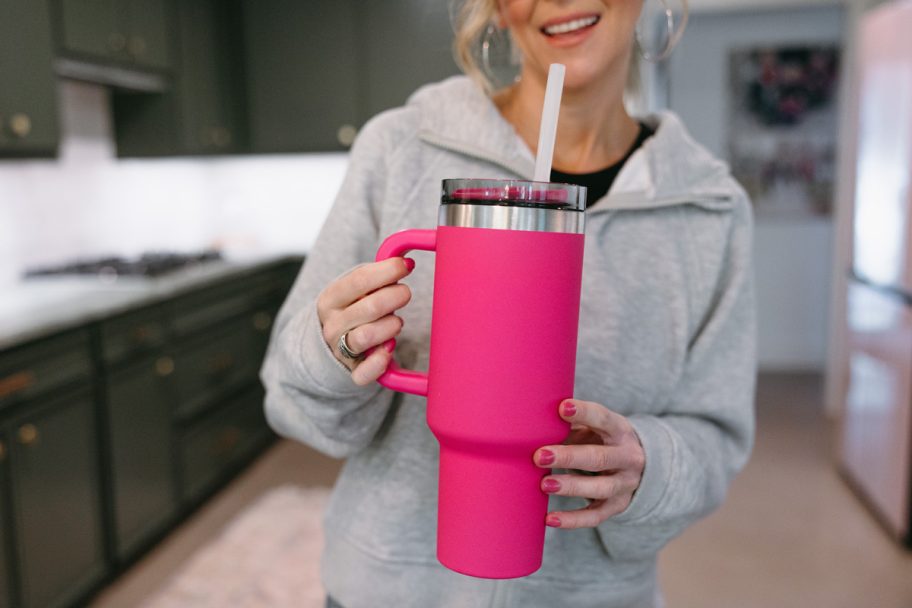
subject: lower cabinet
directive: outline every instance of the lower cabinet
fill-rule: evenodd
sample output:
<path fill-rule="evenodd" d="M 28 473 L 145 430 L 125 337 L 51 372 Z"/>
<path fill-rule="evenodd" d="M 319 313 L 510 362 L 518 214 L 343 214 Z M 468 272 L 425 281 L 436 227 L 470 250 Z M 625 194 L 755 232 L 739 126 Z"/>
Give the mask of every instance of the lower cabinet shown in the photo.
<path fill-rule="evenodd" d="M 273 438 L 262 410 L 263 392 L 257 377 L 274 315 L 294 276 L 287 262 L 185 292 L 167 300 L 124 311 L 89 326 L 0 352 L 0 608 L 59 608 L 84 604 L 90 593 L 128 564 L 229 479 Z"/>
<path fill-rule="evenodd" d="M 173 400 L 166 380 L 174 365 L 168 357 L 149 358 L 114 374 L 109 379 L 106 399 L 110 432 L 112 481 L 114 502 L 115 548 L 118 559 L 128 559 L 173 520 L 177 508 L 173 477 L 171 418 Z"/>
<path fill-rule="evenodd" d="M 27 608 L 66 605 L 97 584 L 105 572 L 103 553 L 101 510 L 99 484 L 99 458 L 93 400 L 88 390 L 29 407 L 28 414 L 7 427 L 10 438 L 9 459 L 15 528 L 15 552 L 18 564 L 20 605 Z"/>
<path fill-rule="evenodd" d="M 257 386 L 249 388 L 230 399 L 222 406 L 210 412 L 206 417 L 183 429 L 180 436 L 179 449 L 181 468 L 181 499 L 192 504 L 205 495 L 232 469 L 252 455 L 270 435 L 262 409 L 263 391 Z"/>

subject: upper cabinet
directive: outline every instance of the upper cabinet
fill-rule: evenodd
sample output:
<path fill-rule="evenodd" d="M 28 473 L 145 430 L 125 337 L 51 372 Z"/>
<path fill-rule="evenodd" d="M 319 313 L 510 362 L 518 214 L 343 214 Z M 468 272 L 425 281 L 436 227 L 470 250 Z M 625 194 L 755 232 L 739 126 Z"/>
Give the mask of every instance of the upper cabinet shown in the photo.
<path fill-rule="evenodd" d="M 56 0 L 58 16 L 60 24 L 60 41 L 62 49 L 68 54 L 96 59 L 100 58 L 107 59 L 117 56 L 125 50 L 126 40 L 119 28 L 117 17 L 117 0 Z"/>
<path fill-rule="evenodd" d="M 0 156 L 52 156 L 58 141 L 55 74 L 112 86 L 116 148 L 121 157 L 146 157 L 346 150 L 360 127 L 377 112 L 403 104 L 415 88 L 458 72 L 450 50 L 453 37 L 447 1 L 417 0 L 108 0 L 0 0 Z"/>
<path fill-rule="evenodd" d="M 115 133 L 118 156 L 135 157 L 221 154 L 247 151 L 247 123 L 244 72 L 240 67 L 242 58 L 239 51 L 240 27 L 236 3 L 229 0 L 179 0 L 176 13 L 177 25 L 174 36 L 175 72 L 170 88 L 163 93 L 140 93 L 116 90 L 113 99 Z"/>
<path fill-rule="evenodd" d="M 340 150 L 350 145 L 361 116 L 359 101 L 362 92 L 359 79 L 359 55 L 356 36 L 356 0 L 245 0 L 243 15 L 248 78 L 247 89 L 250 110 L 251 144 L 254 152 L 279 152 Z"/>
<path fill-rule="evenodd" d="M 459 72 L 450 52 L 453 34 L 446 2 L 418 0 L 243 0 L 243 12 L 251 143 L 253 152 L 327 151 L 347 149 L 351 144 L 359 127 L 377 112 L 400 105 L 421 85 Z"/>
<path fill-rule="evenodd" d="M 47 156 L 55 154 L 58 140 L 58 125 L 50 21 L 47 2 L 41 0 L 0 0 L 0 156 Z"/>
<path fill-rule="evenodd" d="M 360 0 L 358 41 L 361 47 L 364 104 L 361 118 L 362 122 L 381 111 L 404 104 L 410 94 L 422 85 L 459 73 L 452 51 L 453 33 L 449 12 L 451 2 L 419 0 Z"/>
<path fill-rule="evenodd" d="M 165 70 L 171 67 L 171 47 L 169 36 L 173 19 L 171 0 L 56 0 L 60 47 L 62 54 L 72 59 L 109 64 L 118 64 L 140 69 Z"/>

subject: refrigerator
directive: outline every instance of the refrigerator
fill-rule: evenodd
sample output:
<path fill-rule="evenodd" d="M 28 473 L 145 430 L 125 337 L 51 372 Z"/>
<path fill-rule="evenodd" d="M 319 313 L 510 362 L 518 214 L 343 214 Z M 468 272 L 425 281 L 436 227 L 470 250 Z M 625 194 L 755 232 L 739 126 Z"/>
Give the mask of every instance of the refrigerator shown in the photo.
<path fill-rule="evenodd" d="M 847 293 L 847 381 L 839 447 L 841 468 L 849 482 L 893 537 L 912 548 L 912 33 L 912 0 L 888 3 L 866 14 L 861 23 L 859 49 L 859 87 L 852 254 Z"/>

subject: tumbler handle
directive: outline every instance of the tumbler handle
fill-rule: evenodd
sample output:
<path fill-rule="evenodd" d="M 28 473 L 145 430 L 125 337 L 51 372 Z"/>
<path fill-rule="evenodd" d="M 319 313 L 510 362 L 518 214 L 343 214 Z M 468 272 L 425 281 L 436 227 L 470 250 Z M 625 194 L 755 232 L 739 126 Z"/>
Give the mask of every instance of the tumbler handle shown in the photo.
<path fill-rule="evenodd" d="M 381 261 L 392 257 L 401 256 L 411 250 L 436 251 L 437 239 L 437 229 L 410 229 L 395 233 L 386 238 L 380 246 L 374 261 Z M 392 358 L 387 369 L 377 380 L 383 386 L 392 390 L 424 396 L 428 394 L 428 374 L 399 367 Z M 395 338 L 383 343 L 382 347 L 392 353 L 396 344 Z"/>

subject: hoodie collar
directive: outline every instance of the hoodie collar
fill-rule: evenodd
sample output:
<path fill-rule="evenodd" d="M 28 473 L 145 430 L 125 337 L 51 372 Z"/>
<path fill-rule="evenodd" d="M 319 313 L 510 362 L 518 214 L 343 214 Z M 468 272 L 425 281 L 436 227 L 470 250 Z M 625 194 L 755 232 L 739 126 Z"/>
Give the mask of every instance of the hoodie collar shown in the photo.
<path fill-rule="evenodd" d="M 625 163 L 608 193 L 588 208 L 592 213 L 606 210 L 654 208 L 687 203 L 697 203 L 707 207 L 727 206 L 733 197 L 727 166 L 694 141 L 677 116 L 668 110 L 641 118 L 656 131 Z M 524 179 L 531 179 L 534 171 L 534 158 L 528 147 L 480 88 L 466 76 L 457 76 L 421 88 L 408 100 L 408 105 L 419 109 L 419 137 L 429 144 L 493 163 Z"/>

